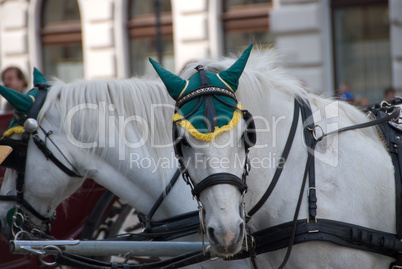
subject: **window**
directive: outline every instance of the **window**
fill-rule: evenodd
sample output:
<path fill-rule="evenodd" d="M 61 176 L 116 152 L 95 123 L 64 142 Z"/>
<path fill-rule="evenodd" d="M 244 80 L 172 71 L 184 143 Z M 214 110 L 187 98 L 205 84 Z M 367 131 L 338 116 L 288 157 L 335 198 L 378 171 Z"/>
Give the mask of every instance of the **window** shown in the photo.
<path fill-rule="evenodd" d="M 44 68 L 43 72 L 47 75 L 55 76 L 67 82 L 76 79 L 84 77 L 83 70 L 83 64 L 82 41 L 80 15 L 78 4 L 76 0 L 44 0 L 42 8 L 42 24 L 41 32 L 43 63 Z"/>
<path fill-rule="evenodd" d="M 387 1 L 381 0 L 359 1 L 355 0 L 349 1 L 332 0 L 333 25 L 335 86 L 338 90 L 341 84 L 346 83 L 350 85 L 355 101 L 360 98 L 367 97 L 370 103 L 377 102 L 383 99 L 384 90 L 388 87 L 392 85 L 392 77 L 390 50 L 389 23 L 388 5 Z"/>
<path fill-rule="evenodd" d="M 221 17 L 223 23 L 224 37 L 224 51 L 230 51 L 245 49 L 250 43 L 255 43 L 261 45 L 271 46 L 274 42 L 274 38 L 269 31 L 269 14 L 272 4 L 270 0 L 225 0 L 223 3 L 223 13 Z"/>
<path fill-rule="evenodd" d="M 135 0 L 129 1 L 129 20 L 127 24 L 130 38 L 130 56 L 131 73 L 138 76 L 155 73 L 148 61 L 148 57 L 152 57 L 163 65 L 167 69 L 173 72 L 175 71 L 174 62 L 173 39 L 172 33 L 173 33 L 171 9 L 171 5 L 170 0 L 155 0 L 151 1 Z M 156 4 L 159 4 L 159 21 L 156 12 Z"/>

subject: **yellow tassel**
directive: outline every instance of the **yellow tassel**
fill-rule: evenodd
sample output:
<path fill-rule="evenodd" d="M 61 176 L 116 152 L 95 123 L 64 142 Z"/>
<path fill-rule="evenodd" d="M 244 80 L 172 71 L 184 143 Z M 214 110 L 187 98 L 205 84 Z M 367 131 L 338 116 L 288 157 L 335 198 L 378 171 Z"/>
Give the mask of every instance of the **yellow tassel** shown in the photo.
<path fill-rule="evenodd" d="M 15 134 L 25 133 L 23 132 L 25 131 L 23 126 L 16 126 L 14 127 L 13 127 L 9 129 L 3 133 L 3 137 L 10 137 Z"/>
<path fill-rule="evenodd" d="M 228 124 L 221 127 L 215 127 L 215 129 L 213 133 L 201 133 L 186 119 L 177 122 L 180 126 L 186 130 L 194 137 L 199 140 L 206 141 L 214 141 L 216 136 L 217 136 L 225 131 L 228 131 L 232 129 L 239 123 L 242 116 L 242 115 L 241 111 L 237 110 L 235 110 L 233 116 L 231 120 Z M 173 121 L 179 120 L 183 118 L 182 117 L 179 113 L 175 113 L 172 118 Z M 238 109 L 243 109 L 243 105 L 237 104 Z"/>

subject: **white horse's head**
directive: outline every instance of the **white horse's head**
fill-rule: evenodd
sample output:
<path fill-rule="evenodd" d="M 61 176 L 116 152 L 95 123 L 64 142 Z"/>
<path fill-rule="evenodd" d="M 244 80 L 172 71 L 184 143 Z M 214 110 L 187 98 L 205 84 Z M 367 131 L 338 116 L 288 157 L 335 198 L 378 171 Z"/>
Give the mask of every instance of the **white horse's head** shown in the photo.
<path fill-rule="evenodd" d="M 193 190 L 193 194 L 199 202 L 201 227 L 208 237 L 212 249 L 218 256 L 229 257 L 241 251 L 245 235 L 245 222 L 243 196 L 247 189 L 245 178 L 248 171 L 248 149 L 255 144 L 255 127 L 251 114 L 238 103 L 235 95 L 240 77 L 248 59 L 252 46 L 250 46 L 234 64 L 226 70 L 221 70 L 219 74 L 206 70 L 201 64 L 195 68 L 198 72 L 193 74 L 187 81 L 165 70 L 157 63 L 151 59 L 153 65 L 165 84 L 171 97 L 176 100 L 176 113 L 173 117 L 173 138 L 175 145 L 175 152 L 181 163 L 182 169 L 185 169 L 184 175 L 191 183 Z"/>
<path fill-rule="evenodd" d="M 73 157 L 76 152 L 62 139 L 63 133 L 60 122 L 60 115 L 54 107 L 48 111 L 47 115 L 43 117 L 39 126 L 36 120 L 47 94 L 47 86 L 43 83 L 41 74 L 35 70 L 35 85 L 39 85 L 26 95 L 20 94 L 1 86 L 1 94 L 16 108 L 19 118 L 12 121 L 11 126 L 4 134 L 0 144 L 12 145 L 13 151 L 2 165 L 11 168 L 6 170 L 0 192 L 1 197 L 0 208 L 0 229 L 5 238 L 9 239 L 18 232 L 22 230 L 30 232 L 30 229 L 37 229 L 44 232 L 48 232 L 48 226 L 55 218 L 54 214 L 57 206 L 80 186 L 84 178 L 75 168 L 76 164 Z"/>
<path fill-rule="evenodd" d="M 25 169 L 22 206 L 18 218 L 29 219 L 34 228 L 42 228 L 43 224 L 52 218 L 56 208 L 61 202 L 77 190 L 86 177 L 93 179 L 142 212 L 147 213 L 164 189 L 164 183 L 178 170 L 175 162 L 167 164 L 165 160 L 171 160 L 173 149 L 165 145 L 171 142 L 171 137 L 166 133 L 166 129 L 171 128 L 171 122 L 167 118 L 166 107 L 171 101 L 163 91 L 163 85 L 160 81 L 138 78 L 134 79 L 78 81 L 66 84 L 60 81 L 55 81 L 48 91 L 46 100 L 38 115 L 37 120 L 39 128 L 27 137 L 26 164 L 16 157 L 19 151 L 16 147 L 5 163 L 7 167 L 16 168 L 16 164 Z M 154 217 L 160 217 L 187 212 L 194 208 L 190 193 L 167 198 L 169 203 L 156 213 Z M 15 201 L 7 201 L 0 199 L 0 227 L 3 234 L 10 238 Z M 16 180 L 16 172 L 8 171 L 1 187 L 0 196 L 17 197 Z M 32 106 L 33 98 L 23 95 L 14 98 L 14 106 L 25 115 Z M 4 145 L 11 141 L 19 145 L 25 134 L 19 134 L 1 140 Z M 17 107 L 21 99 L 26 101 L 25 106 Z M 24 132 L 23 126 L 19 126 L 13 131 Z M 179 192 L 176 187 L 172 192 Z M 177 206 L 167 206 L 176 203 Z"/>

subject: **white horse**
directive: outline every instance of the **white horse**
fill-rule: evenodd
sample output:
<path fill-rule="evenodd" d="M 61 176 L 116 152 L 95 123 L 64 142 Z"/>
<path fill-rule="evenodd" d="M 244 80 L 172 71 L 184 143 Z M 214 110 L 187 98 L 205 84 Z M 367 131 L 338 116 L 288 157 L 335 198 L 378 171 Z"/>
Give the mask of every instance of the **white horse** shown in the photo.
<path fill-rule="evenodd" d="M 31 138 L 28 146 L 25 173 L 24 199 L 39 213 L 44 217 L 51 218 L 56 208 L 62 201 L 75 192 L 86 178 L 91 178 L 111 191 L 141 213 L 148 213 L 177 170 L 178 165 L 174 155 L 171 139 L 171 122 L 172 102 L 159 79 L 133 78 L 114 80 L 81 80 L 66 84 L 59 80 L 52 81 L 46 100 L 38 115 L 39 128 L 38 134 L 48 148 L 62 164 L 83 177 L 70 177 L 58 167 L 40 151 Z M 158 220 L 197 210 L 197 205 L 181 176 L 154 215 L 152 220 Z M 248 261 L 208 261 L 191 266 L 191 268 L 231 268 L 249 268 Z M 6 215 L 14 206 L 14 202 L 0 201 L 0 226 L 2 234 L 8 239 L 12 236 L 10 228 L 6 221 Z M 8 168 L 0 191 L 0 195 L 16 195 L 16 176 L 14 171 Z M 36 226 L 41 226 L 41 221 L 28 211 L 23 211 Z M 183 239 L 201 241 L 199 234 Z M 15 134 L 13 138 L 20 139 L 21 134 Z M 46 139 L 45 132 L 52 132 Z"/>
<path fill-rule="evenodd" d="M 246 212 L 250 210 L 259 200 L 269 185 L 280 160 L 292 123 L 295 98 L 308 101 L 311 105 L 315 125 L 320 126 L 314 129 L 318 137 L 330 131 L 368 121 L 367 117 L 356 108 L 346 103 L 320 97 L 307 91 L 299 81 L 287 75 L 285 71 L 278 63 L 277 58 L 272 51 L 257 50 L 251 54 L 240 80 L 236 94 L 238 102 L 253 115 L 257 132 L 257 144 L 250 151 L 250 162 L 251 170 L 247 178 L 248 190 L 244 197 Z M 326 136 L 315 148 L 315 165 L 318 224 L 321 218 L 340 221 L 395 234 L 396 230 L 394 169 L 389 155 L 374 127 L 370 127 Z M 182 127 L 178 126 L 178 131 L 186 142 L 181 147 L 183 161 L 195 186 L 210 175 L 221 173 L 229 173 L 241 178 L 245 156 L 245 148 L 242 137 L 247 127 L 244 118 L 235 127 L 216 136 L 214 142 L 197 139 Z M 205 210 L 205 229 L 212 247 L 219 256 L 226 257 L 234 255 L 244 249 L 243 240 L 244 235 L 243 216 L 239 208 L 243 198 L 237 187 L 230 184 L 216 184 L 203 189 L 198 197 Z M 303 123 L 300 116 L 295 136 L 286 164 L 277 184 L 272 193 L 261 209 L 252 217 L 248 224 L 252 232 L 293 220 L 305 169 L 308 150 L 305 145 L 303 133 Z M 337 245 L 333 243 L 320 241 L 311 241 L 294 246 L 287 264 L 287 268 L 387 268 L 394 259 L 387 256 Z M 207 71 L 218 73 L 226 70 L 234 64 L 235 58 L 227 58 L 217 61 L 203 60 L 188 64 L 181 74 L 181 78 L 189 80 L 196 72 L 193 68 L 202 64 Z M 257 264 L 262 268 L 278 268 L 285 256 L 286 248 L 257 256 Z M 298 219 L 309 219 L 307 195 L 308 184 L 302 193 L 304 194 Z"/>

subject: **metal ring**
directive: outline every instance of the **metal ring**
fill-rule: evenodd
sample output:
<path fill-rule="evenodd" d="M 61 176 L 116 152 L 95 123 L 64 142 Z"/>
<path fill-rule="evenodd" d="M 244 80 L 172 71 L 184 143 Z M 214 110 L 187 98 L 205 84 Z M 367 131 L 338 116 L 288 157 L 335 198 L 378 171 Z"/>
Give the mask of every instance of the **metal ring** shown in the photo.
<path fill-rule="evenodd" d="M 26 231 L 22 230 L 18 232 L 14 235 L 14 240 L 21 240 L 18 238 L 23 236 L 20 236 L 24 234 L 28 235 L 28 238 L 31 238 L 31 235 Z"/>
<path fill-rule="evenodd" d="M 205 248 L 205 252 L 210 252 L 210 250 L 211 246 L 209 245 Z M 220 258 L 218 257 L 213 257 L 208 260 L 213 261 L 214 261 Z"/>
<path fill-rule="evenodd" d="M 50 256 L 46 254 L 46 255 L 39 255 L 39 259 L 41 263 L 47 266 L 53 266 L 57 264 L 54 260 L 54 262 L 47 262 L 43 260 L 43 257 L 46 256 Z M 58 251 L 60 255 L 61 253 L 62 255 L 62 252 L 60 248 L 56 246 L 52 245 L 46 245 L 48 246 L 44 246 L 41 250 L 45 252 L 46 249 L 54 249 Z"/>
<path fill-rule="evenodd" d="M 314 139 L 318 141 L 322 140 L 324 138 L 325 134 L 323 128 L 319 125 L 315 125 L 312 130 L 312 134 Z M 316 129 L 318 128 L 320 129 L 322 134 L 321 135 L 320 137 L 317 137 Z"/>
<path fill-rule="evenodd" d="M 13 218 L 13 226 L 14 226 L 19 229 L 21 229 L 21 226 L 22 224 L 25 220 L 25 218 L 23 214 L 19 212 L 17 212 L 13 215 L 12 220 Z M 17 224 L 17 217 L 18 215 L 21 219 L 21 224 Z"/>

